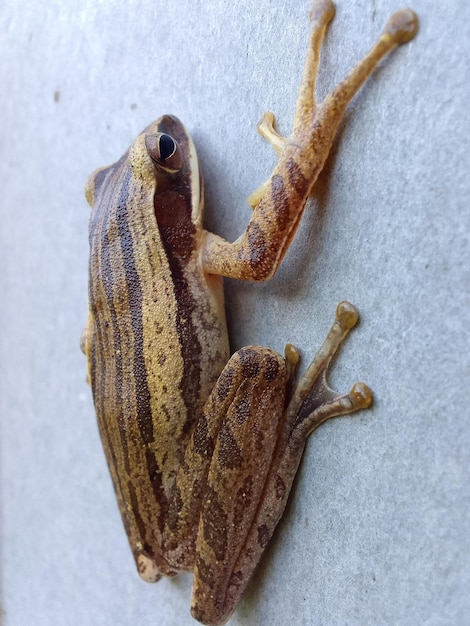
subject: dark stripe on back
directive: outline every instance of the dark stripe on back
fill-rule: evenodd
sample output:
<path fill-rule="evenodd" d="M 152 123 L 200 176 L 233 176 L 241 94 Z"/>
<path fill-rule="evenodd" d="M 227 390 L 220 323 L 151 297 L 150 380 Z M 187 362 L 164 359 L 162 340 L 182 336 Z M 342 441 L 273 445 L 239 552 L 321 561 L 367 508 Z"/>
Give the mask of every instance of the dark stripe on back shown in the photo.
<path fill-rule="evenodd" d="M 132 326 L 134 345 L 134 361 L 133 365 L 136 390 L 137 422 L 145 444 L 152 444 L 154 440 L 154 434 L 151 414 L 150 393 L 147 382 L 147 374 L 144 359 L 142 312 L 142 292 L 134 256 L 132 235 L 129 227 L 128 216 L 129 207 L 127 206 L 131 173 L 128 167 L 122 183 L 117 201 L 116 215 L 128 293 L 128 299 Z"/>
<path fill-rule="evenodd" d="M 176 321 L 177 330 L 184 367 L 182 379 L 180 383 L 180 392 L 187 410 L 187 418 L 183 427 L 183 434 L 189 434 L 193 428 L 200 391 L 201 370 L 200 357 L 202 350 L 193 316 L 196 309 L 196 302 L 191 292 L 184 272 L 195 248 L 195 227 L 192 221 L 192 206 L 191 173 L 189 169 L 189 163 L 185 163 L 183 170 L 176 174 L 159 174 L 154 202 L 154 208 L 160 234 L 165 249 L 173 284 L 177 309 Z M 175 122 L 171 116 L 166 116 L 160 123 L 159 130 L 170 134 L 178 143 L 184 155 L 190 153 L 186 134 L 177 132 L 182 129 L 180 122 Z"/>

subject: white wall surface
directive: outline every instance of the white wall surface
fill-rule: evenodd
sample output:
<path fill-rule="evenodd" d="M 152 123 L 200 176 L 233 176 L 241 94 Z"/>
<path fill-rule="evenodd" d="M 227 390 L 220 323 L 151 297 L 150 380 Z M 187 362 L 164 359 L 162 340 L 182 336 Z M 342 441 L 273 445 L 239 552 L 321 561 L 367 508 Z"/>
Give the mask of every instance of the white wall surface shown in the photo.
<path fill-rule="evenodd" d="M 281 351 L 288 340 L 301 347 L 306 360 L 312 357 L 330 324 L 337 301 L 348 298 L 360 308 L 362 323 L 350 338 L 335 367 L 333 385 L 346 390 L 356 379 L 365 380 L 376 393 L 373 410 L 325 424 L 310 440 L 286 514 L 232 621 L 232 625 L 465 625 L 470 618 L 470 419 L 468 401 L 470 377 L 469 116 L 468 1 L 412 0 L 422 23 L 418 37 L 387 60 L 355 99 L 295 241 L 275 279 L 264 285 L 227 281 L 227 306 L 233 347 L 264 343 Z M 208 228 L 232 240 L 241 233 L 251 213 L 244 198 L 268 176 L 276 159 L 270 147 L 256 135 L 256 123 L 265 109 L 276 111 L 281 130 L 288 133 L 308 39 L 308 1 L 93 1 L 5 2 L 0 13 L 0 218 L 1 597 L 7 626 L 80 626 L 189 625 L 190 575 L 148 586 L 137 577 L 121 523 L 97 431 L 84 358 L 78 346 L 87 306 L 87 207 L 83 195 L 83 184 L 92 169 L 116 160 L 145 125 L 165 112 L 178 115 L 193 134 L 205 172 Z M 403 4 L 397 0 L 337 0 L 337 15 L 325 40 L 318 90 L 323 95 L 369 47 L 391 12 Z"/>

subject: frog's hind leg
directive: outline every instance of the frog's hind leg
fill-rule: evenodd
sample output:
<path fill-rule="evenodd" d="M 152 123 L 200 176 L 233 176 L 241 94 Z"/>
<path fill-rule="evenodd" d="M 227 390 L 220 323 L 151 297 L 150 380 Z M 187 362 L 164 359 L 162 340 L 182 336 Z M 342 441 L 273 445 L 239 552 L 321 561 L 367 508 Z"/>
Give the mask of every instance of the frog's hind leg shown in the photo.
<path fill-rule="evenodd" d="M 211 459 L 204 487 L 195 554 L 193 593 L 191 610 L 194 617 L 205 624 L 223 624 L 232 612 L 240 596 L 226 593 L 233 579 L 245 583 L 245 573 L 238 570 L 236 564 L 263 500 L 263 491 L 267 482 L 284 410 L 286 385 L 295 365 L 295 354 L 289 357 L 289 362 L 275 352 L 267 348 L 248 346 L 233 354 L 220 376 L 208 400 L 194 440 L 194 445 L 198 453 Z"/>
<path fill-rule="evenodd" d="M 327 419 L 336 416 L 344 415 L 369 406 L 372 401 L 372 395 L 367 386 L 362 383 L 356 383 L 348 394 L 337 394 L 326 384 L 326 373 L 336 352 L 358 319 L 358 313 L 351 304 L 344 302 L 338 305 L 335 320 L 324 342 L 313 361 L 298 383 L 281 422 L 279 428 L 278 438 L 263 491 L 262 504 L 258 509 L 242 548 L 232 566 L 232 573 L 224 595 L 224 602 L 227 607 L 236 605 L 265 549 L 284 510 L 303 451 L 306 440 L 311 431 Z M 297 351 L 288 345 L 286 352 L 286 368 L 289 376 L 295 367 L 297 359 Z"/>

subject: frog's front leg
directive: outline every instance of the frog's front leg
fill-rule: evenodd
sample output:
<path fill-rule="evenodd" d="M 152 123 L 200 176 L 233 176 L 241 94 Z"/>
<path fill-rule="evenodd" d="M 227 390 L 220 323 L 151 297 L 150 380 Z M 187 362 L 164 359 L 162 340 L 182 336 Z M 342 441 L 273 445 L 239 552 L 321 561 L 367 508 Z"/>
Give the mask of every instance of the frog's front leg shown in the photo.
<path fill-rule="evenodd" d="M 331 0 L 317 0 L 313 5 L 310 15 L 313 23 L 311 39 L 302 82 L 298 96 L 292 134 L 285 139 L 274 130 L 274 118 L 271 113 L 265 114 L 259 126 L 260 133 L 270 141 L 280 158 L 269 180 L 251 195 L 248 200 L 254 211 L 244 234 L 234 242 L 230 243 L 211 233 L 205 233 L 202 249 L 202 264 L 207 273 L 254 280 L 266 280 L 275 273 L 296 231 L 307 200 L 329 153 L 339 125 L 342 120 L 348 104 L 381 60 L 397 46 L 407 42 L 415 36 L 418 26 L 417 16 L 406 8 L 392 15 L 379 39 L 370 51 L 362 60 L 326 97 L 320 105 L 316 102 L 314 92 L 320 47 L 326 26 L 334 14 L 334 6 Z"/>
<path fill-rule="evenodd" d="M 193 616 L 205 624 L 224 624 L 236 606 L 283 512 L 301 457 L 307 436 L 320 424 L 331 417 L 347 414 L 370 405 L 372 400 L 371 391 L 362 383 L 356 383 L 348 394 L 339 395 L 326 384 L 326 372 L 336 351 L 359 317 L 353 306 L 345 302 L 338 305 L 335 321 L 321 349 L 298 383 L 286 408 L 285 403 L 286 384 L 297 360 L 297 351 L 288 345 L 285 359 L 268 348 L 247 347 L 234 354 L 218 380 L 195 431 L 189 451 L 191 462 L 203 463 L 210 459 L 208 470 L 191 489 L 204 493 L 196 542 L 192 610 Z"/>

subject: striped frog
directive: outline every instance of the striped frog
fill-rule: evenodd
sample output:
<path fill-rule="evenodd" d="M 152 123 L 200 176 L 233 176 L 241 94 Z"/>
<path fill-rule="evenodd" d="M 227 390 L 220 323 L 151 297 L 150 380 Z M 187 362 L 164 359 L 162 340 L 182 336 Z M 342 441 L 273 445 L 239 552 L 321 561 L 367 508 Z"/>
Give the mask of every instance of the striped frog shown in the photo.
<path fill-rule="evenodd" d="M 374 48 L 320 104 L 315 101 L 314 88 L 321 43 L 327 24 L 335 13 L 330 0 L 316 0 L 311 10 L 312 35 L 290 138 L 277 134 L 272 113 L 265 114 L 258 127 L 280 157 L 270 179 L 248 198 L 254 211 L 245 232 L 232 244 L 203 228 L 203 185 L 193 142 L 179 119 L 166 114 L 147 127 L 117 163 L 92 173 L 85 192 L 92 209 L 90 224 L 89 315 L 82 339 L 102 441 L 127 534 L 140 576 L 150 583 L 185 570 L 194 574 L 191 614 L 203 624 L 224 624 L 236 606 L 284 510 L 308 435 L 325 420 L 370 406 L 372 397 L 367 386 L 358 382 L 348 394 L 337 394 L 326 384 L 326 373 L 332 357 L 359 316 L 350 303 L 339 303 L 336 318 L 319 353 L 297 383 L 293 380 L 299 352 L 289 344 L 283 357 L 269 348 L 249 346 L 229 356 L 221 277 L 261 281 L 274 275 L 294 236 L 312 188 L 324 164 L 347 105 L 380 60 L 396 46 L 410 40 L 417 32 L 417 18 L 409 9 L 393 14 Z"/>

